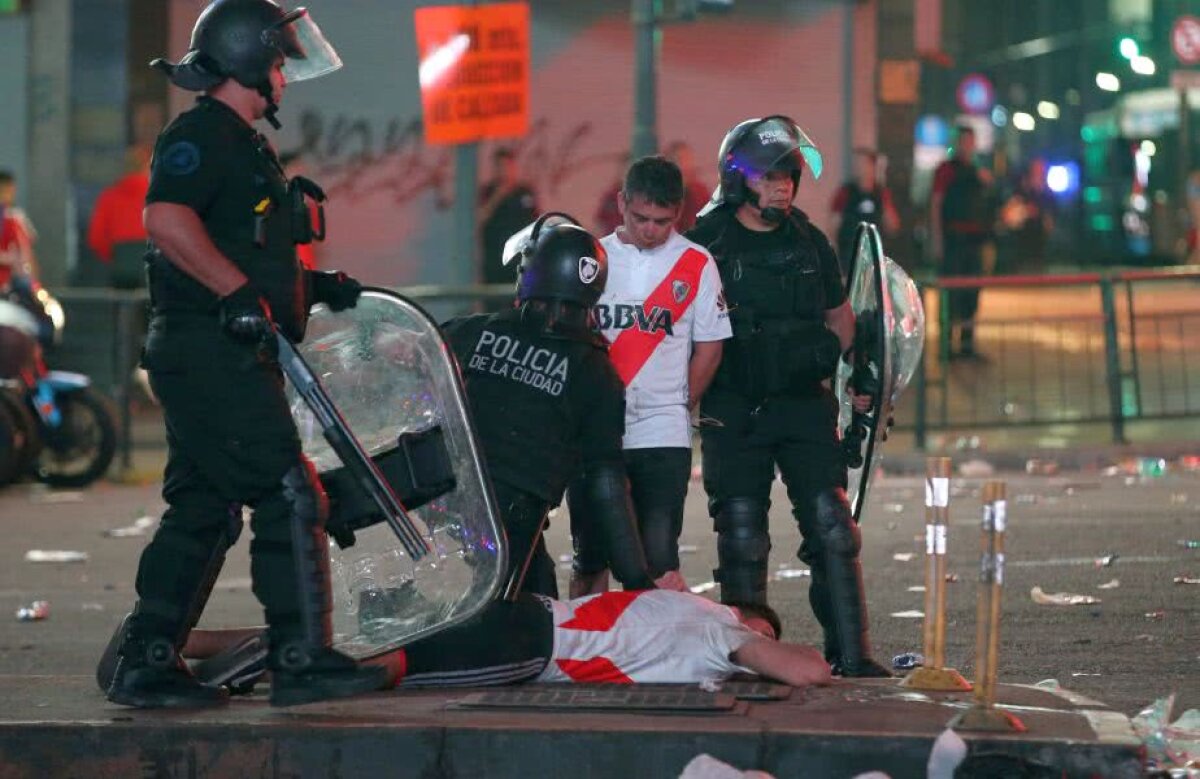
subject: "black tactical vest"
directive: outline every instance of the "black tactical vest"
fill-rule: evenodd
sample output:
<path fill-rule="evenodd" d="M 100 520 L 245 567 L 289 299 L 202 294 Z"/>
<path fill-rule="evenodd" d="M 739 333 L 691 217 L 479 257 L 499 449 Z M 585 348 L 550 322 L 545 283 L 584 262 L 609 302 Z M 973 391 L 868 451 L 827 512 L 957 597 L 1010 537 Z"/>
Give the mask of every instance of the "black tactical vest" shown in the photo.
<path fill-rule="evenodd" d="M 756 399 L 782 394 L 808 394 L 816 390 L 811 381 L 799 384 L 790 370 L 793 354 L 811 343 L 817 328 L 824 328 L 824 314 L 828 305 L 824 289 L 818 245 L 811 233 L 814 229 L 805 216 L 793 212 L 777 230 L 782 232 L 765 248 L 762 241 L 753 241 L 750 246 L 741 245 L 739 228 L 732 213 L 716 213 L 709 219 L 724 220 L 715 224 L 701 224 L 689 235 L 711 251 L 719 269 L 734 336 L 725 343 L 722 360 L 714 381 L 714 387 L 732 390 Z"/>
<path fill-rule="evenodd" d="M 206 145 L 220 150 L 218 158 L 206 157 L 200 164 L 217 166 L 223 181 L 216 198 L 198 214 L 215 246 L 247 276 L 251 285 L 268 299 L 275 320 L 292 340 L 302 340 L 307 321 L 309 297 L 304 275 L 295 255 L 293 212 L 287 179 L 270 143 L 223 104 L 205 99 L 176 119 L 169 128 L 219 139 Z M 219 300 L 216 295 L 168 261 L 157 249 L 151 248 L 147 258 L 151 304 L 156 314 L 197 313 L 216 315 Z"/>

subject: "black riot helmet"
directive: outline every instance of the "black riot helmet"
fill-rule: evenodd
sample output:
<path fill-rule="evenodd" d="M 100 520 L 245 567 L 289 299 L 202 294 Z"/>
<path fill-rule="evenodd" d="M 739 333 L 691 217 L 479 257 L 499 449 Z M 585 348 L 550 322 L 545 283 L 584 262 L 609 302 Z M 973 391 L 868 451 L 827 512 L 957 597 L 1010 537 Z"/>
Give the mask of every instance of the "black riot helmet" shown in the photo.
<path fill-rule="evenodd" d="M 604 290 L 607 279 L 607 254 L 598 240 L 569 215 L 557 212 L 549 212 L 539 217 L 535 222 L 510 238 L 505 245 L 504 264 L 520 261 L 515 295 L 520 303 L 537 300 L 574 304 L 586 310 L 595 305 Z"/>
<path fill-rule="evenodd" d="M 163 70 L 175 85 L 190 91 L 210 90 L 230 77 L 246 88 L 256 90 L 266 98 L 269 104 L 266 116 L 273 126 L 279 127 L 274 115 L 277 109 L 272 99 L 270 73 L 279 57 L 284 57 L 283 73 L 288 83 L 315 78 L 338 69 L 343 63 L 304 7 L 288 12 L 273 0 L 213 0 L 201 13 L 193 28 L 189 50 L 177 65 L 162 59 L 155 59 L 150 66 Z"/>
<path fill-rule="evenodd" d="M 802 171 L 807 167 L 815 178 L 819 178 L 823 167 L 820 152 L 806 134 L 791 118 L 780 115 L 744 120 L 733 127 L 725 136 L 721 144 L 718 157 L 719 184 L 707 206 L 701 211 L 701 215 L 724 204 L 736 207 L 748 202 L 757 207 L 757 197 L 746 185 L 747 175 L 761 176 L 771 171 L 783 171 L 791 174 L 794 183 L 798 184 Z M 779 222 L 786 215 L 778 209 L 768 208 L 763 210 L 764 220 Z"/>

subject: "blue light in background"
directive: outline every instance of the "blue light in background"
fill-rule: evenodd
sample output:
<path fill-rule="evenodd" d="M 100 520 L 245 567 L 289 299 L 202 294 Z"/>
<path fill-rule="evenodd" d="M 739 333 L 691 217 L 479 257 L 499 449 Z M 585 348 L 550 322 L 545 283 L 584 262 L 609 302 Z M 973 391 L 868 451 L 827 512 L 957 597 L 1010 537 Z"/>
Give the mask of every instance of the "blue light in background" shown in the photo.
<path fill-rule="evenodd" d="M 1079 169 L 1078 164 L 1072 161 L 1052 163 L 1047 166 L 1045 178 L 1047 188 L 1057 195 L 1062 196 L 1072 195 L 1079 190 Z"/>

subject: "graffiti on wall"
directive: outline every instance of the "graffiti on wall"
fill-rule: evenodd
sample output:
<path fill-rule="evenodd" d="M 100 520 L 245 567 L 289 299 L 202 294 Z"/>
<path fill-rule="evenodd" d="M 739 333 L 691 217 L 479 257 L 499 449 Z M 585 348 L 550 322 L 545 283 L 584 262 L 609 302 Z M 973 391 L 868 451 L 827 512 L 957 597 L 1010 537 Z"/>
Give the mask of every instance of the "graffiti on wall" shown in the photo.
<path fill-rule="evenodd" d="M 440 209 L 452 205 L 454 147 L 432 147 L 424 145 L 420 118 L 391 118 L 382 127 L 368 119 L 344 114 L 328 115 L 317 109 L 306 109 L 299 118 L 300 139 L 295 151 L 301 154 L 308 168 L 330 195 L 352 202 L 378 197 L 385 197 L 400 207 L 428 194 Z M 552 196 L 570 186 L 576 180 L 593 183 L 599 176 L 604 182 L 625 158 L 624 150 L 596 150 L 598 140 L 591 121 L 585 120 L 563 125 L 541 117 L 533 122 L 527 136 L 505 144 L 515 151 L 525 178 L 537 190 Z M 485 181 L 491 172 L 487 152 L 480 152 L 480 178 Z"/>

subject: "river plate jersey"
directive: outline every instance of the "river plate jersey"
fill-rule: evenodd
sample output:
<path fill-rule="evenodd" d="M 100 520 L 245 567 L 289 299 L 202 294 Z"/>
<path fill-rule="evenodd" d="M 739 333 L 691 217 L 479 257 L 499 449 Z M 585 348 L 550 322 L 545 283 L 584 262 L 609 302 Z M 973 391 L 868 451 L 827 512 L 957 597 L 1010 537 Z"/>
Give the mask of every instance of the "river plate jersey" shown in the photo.
<path fill-rule="evenodd" d="M 608 278 L 605 291 L 595 308 L 597 325 L 611 346 L 609 355 L 626 385 L 626 423 L 623 448 L 687 447 L 691 445 L 688 422 L 688 366 L 693 342 L 719 341 L 731 337 L 731 328 L 723 297 L 719 272 L 707 250 L 674 232 L 662 246 L 644 251 L 622 241 L 615 232 L 600 240 L 608 254 Z"/>
<path fill-rule="evenodd" d="M 731 608 L 692 594 L 661 590 L 613 591 L 566 602 L 543 599 L 552 610 L 555 624 L 552 658 L 537 680 L 542 682 L 685 683 L 726 678 L 736 672 L 748 670 L 735 664 L 730 655 L 749 641 L 757 639 L 757 634 L 741 623 Z"/>

